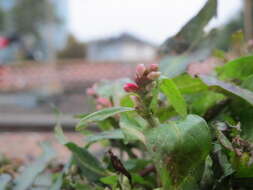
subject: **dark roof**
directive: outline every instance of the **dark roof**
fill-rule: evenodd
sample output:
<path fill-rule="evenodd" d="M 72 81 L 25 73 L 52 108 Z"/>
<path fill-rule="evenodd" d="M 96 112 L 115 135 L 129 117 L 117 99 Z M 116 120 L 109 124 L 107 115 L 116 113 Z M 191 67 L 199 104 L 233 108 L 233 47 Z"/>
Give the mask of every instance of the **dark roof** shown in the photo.
<path fill-rule="evenodd" d="M 116 42 L 122 42 L 126 41 L 135 42 L 140 44 L 152 46 L 152 47 L 156 48 L 156 45 L 152 44 L 152 43 L 145 40 L 141 39 L 136 36 L 129 33 L 124 33 L 120 34 L 120 35 L 107 38 L 99 39 L 92 41 L 88 42 L 88 44 L 106 45 L 112 44 Z"/>

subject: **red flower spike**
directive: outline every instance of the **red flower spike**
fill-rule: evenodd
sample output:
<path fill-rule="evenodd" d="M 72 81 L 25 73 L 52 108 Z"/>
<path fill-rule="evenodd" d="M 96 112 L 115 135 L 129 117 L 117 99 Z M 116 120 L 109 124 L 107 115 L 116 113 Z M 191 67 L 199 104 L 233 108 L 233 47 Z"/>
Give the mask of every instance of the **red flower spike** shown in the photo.
<path fill-rule="evenodd" d="M 136 92 L 139 88 L 139 86 L 137 84 L 133 83 L 128 83 L 124 85 L 124 90 L 127 92 Z"/>
<path fill-rule="evenodd" d="M 146 70 L 146 66 L 145 68 L 144 64 L 138 64 L 136 68 L 136 73 L 137 77 L 142 77 Z"/>
<path fill-rule="evenodd" d="M 150 71 L 158 71 L 159 67 L 159 65 L 157 64 L 151 64 L 150 67 Z"/>
<path fill-rule="evenodd" d="M 147 76 L 148 79 L 153 80 L 154 80 L 160 77 L 161 73 L 162 72 L 150 72 Z"/>

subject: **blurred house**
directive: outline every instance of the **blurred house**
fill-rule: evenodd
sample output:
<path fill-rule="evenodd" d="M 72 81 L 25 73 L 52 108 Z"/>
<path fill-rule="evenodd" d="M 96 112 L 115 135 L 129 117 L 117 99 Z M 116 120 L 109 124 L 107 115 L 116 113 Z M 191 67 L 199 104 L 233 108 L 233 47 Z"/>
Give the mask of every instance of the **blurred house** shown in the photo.
<path fill-rule="evenodd" d="M 123 33 L 123 34 L 117 37 L 113 37 L 105 39 L 95 40 L 97 41 L 92 41 L 87 44 L 87 59 L 90 61 L 121 61 L 125 62 L 130 61 L 146 61 L 155 59 L 157 50 L 157 47 L 149 42 L 140 39 L 132 35 L 127 33 Z"/>
<path fill-rule="evenodd" d="M 34 2 L 33 5 L 29 5 L 29 0 L 0 0 L 0 7 L 4 12 L 4 26 L 0 30 L 0 36 L 11 38 L 13 38 L 14 35 L 16 39 L 15 43 L 11 43 L 8 47 L 0 50 L 0 64 L 8 64 L 22 59 L 33 60 L 47 60 L 51 58 L 55 55 L 57 51 L 65 47 L 68 35 L 67 23 L 68 11 L 68 0 L 43 0 L 44 4 L 42 3 L 37 6 L 33 11 L 29 11 L 29 15 L 25 13 L 35 4 L 41 2 L 41 1 Z M 20 18 L 16 15 L 21 15 L 26 16 L 19 21 L 21 22 L 17 22 L 17 18 Z M 41 7 L 40 5 L 46 5 Z"/>

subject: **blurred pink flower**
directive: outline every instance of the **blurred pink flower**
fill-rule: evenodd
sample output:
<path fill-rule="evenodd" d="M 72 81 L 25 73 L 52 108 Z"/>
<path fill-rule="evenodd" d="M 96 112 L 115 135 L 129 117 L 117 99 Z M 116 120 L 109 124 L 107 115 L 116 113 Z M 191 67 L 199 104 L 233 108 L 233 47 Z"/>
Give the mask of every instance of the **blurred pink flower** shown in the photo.
<path fill-rule="evenodd" d="M 146 66 L 145 68 L 144 64 L 138 64 L 136 68 L 136 73 L 137 77 L 142 77 L 146 70 Z"/>
<path fill-rule="evenodd" d="M 96 94 L 96 90 L 95 92 L 94 88 L 87 88 L 86 93 L 87 95 L 92 96 Z"/>
<path fill-rule="evenodd" d="M 111 107 L 112 106 L 110 100 L 106 98 L 100 97 L 96 99 L 97 104 L 99 105 L 99 104 L 103 106 L 104 107 Z"/>
<path fill-rule="evenodd" d="M 161 73 L 162 72 L 156 72 L 152 71 L 154 72 L 150 72 L 147 76 L 148 79 L 153 80 L 154 80 L 160 77 Z"/>
<path fill-rule="evenodd" d="M 150 67 L 150 71 L 158 71 L 159 67 L 159 65 L 157 64 L 151 64 Z"/>

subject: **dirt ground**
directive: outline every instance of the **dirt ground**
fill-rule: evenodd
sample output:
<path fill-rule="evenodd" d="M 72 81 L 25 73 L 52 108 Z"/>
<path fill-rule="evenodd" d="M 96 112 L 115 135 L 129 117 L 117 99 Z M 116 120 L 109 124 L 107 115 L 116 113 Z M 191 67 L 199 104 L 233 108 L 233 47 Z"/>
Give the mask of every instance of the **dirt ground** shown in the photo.
<path fill-rule="evenodd" d="M 12 132 L 0 132 L 0 153 L 4 154 L 10 158 L 19 158 L 25 161 L 31 161 L 41 154 L 41 149 L 39 145 L 40 142 L 47 141 L 51 142 L 53 146 L 57 153 L 57 159 L 60 161 L 66 161 L 69 157 L 70 156 L 70 152 L 62 145 L 58 142 L 53 133 L 54 132 L 20 132 L 16 133 Z M 80 145 L 84 145 L 84 139 L 83 135 L 76 132 L 69 132 L 65 134 L 68 139 L 75 142 Z M 96 144 L 91 147 L 91 151 L 95 152 L 95 153 L 100 151 L 101 150 L 98 145 L 97 146 Z"/>

